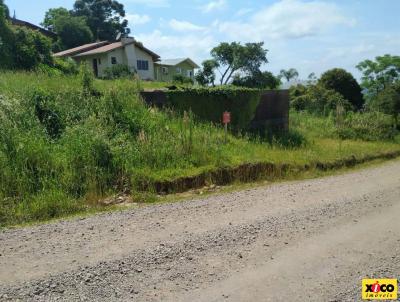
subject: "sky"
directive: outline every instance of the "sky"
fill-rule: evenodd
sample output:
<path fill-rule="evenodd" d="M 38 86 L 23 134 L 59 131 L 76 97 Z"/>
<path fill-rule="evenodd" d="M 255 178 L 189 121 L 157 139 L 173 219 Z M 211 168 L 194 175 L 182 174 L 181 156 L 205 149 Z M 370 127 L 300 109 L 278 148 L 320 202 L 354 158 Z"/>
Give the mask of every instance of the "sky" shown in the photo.
<path fill-rule="evenodd" d="M 400 55 L 400 0 L 250 0 L 246 1 L 212 0 L 205 1 L 193 0 L 119 0 L 124 6 L 133 36 L 164 59 L 190 57 L 199 64 L 210 56 L 210 50 L 221 42 L 239 41 L 243 43 L 263 41 L 268 52 L 267 56 L 269 63 L 262 66 L 262 70 L 267 70 L 277 74 L 281 69 L 296 68 L 304 80 L 312 72 L 318 75 L 331 68 L 338 67 L 351 71 L 358 79 L 360 75 L 355 66 L 361 61 L 385 54 Z M 15 9 L 16 17 L 40 25 L 48 8 L 61 7 L 72 8 L 74 0 L 5 0 L 12 14 Z"/>

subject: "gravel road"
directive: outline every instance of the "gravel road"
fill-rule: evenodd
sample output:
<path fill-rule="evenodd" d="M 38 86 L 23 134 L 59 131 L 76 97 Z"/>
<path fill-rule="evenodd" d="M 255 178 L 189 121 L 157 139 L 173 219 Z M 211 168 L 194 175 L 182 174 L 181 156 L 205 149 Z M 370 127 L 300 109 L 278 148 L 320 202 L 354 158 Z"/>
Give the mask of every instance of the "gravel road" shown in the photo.
<path fill-rule="evenodd" d="M 169 204 L 162 204 L 81 218 L 55 222 L 44 225 L 0 231 L 0 301 L 272 301 L 361 301 L 361 278 L 366 277 L 400 278 L 400 161 L 392 161 L 379 166 L 340 175 L 310 180 L 276 184 Z"/>

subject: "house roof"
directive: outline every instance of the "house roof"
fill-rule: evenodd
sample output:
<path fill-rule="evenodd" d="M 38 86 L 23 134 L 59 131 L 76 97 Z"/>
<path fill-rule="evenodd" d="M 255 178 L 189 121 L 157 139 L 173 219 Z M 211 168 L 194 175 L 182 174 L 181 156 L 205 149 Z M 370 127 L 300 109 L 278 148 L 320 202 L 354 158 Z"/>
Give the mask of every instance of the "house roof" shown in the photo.
<path fill-rule="evenodd" d="M 29 28 L 33 30 L 37 30 L 38 31 L 44 35 L 53 39 L 57 38 L 57 34 L 53 32 L 26 21 L 20 20 L 16 18 L 10 18 L 10 20 L 13 25 L 22 26 Z"/>
<path fill-rule="evenodd" d="M 79 53 L 73 56 L 76 57 L 81 57 L 93 55 L 106 53 L 123 47 L 127 45 L 133 44 L 137 47 L 148 53 L 156 62 L 161 57 L 148 49 L 144 47 L 142 43 L 135 41 L 130 42 L 126 43 L 119 41 L 120 42 L 116 42 L 105 45 L 91 49 L 90 50 Z"/>
<path fill-rule="evenodd" d="M 186 61 L 194 68 L 200 68 L 194 61 L 189 58 L 179 58 L 175 59 L 168 59 L 162 60 L 156 64 L 160 65 L 171 66 L 175 66 L 181 63 Z"/>
<path fill-rule="evenodd" d="M 101 41 L 103 42 L 98 42 L 87 44 L 77 47 L 60 52 L 54 54 L 55 57 L 62 57 L 69 56 L 73 56 L 80 53 L 94 49 L 109 44 L 109 42 L 105 41 Z"/>

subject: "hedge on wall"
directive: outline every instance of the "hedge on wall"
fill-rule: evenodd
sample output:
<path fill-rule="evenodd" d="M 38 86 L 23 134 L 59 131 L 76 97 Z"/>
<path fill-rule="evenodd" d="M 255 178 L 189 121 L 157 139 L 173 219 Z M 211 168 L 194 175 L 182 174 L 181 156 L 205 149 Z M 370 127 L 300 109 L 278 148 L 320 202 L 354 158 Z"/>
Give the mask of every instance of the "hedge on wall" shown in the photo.
<path fill-rule="evenodd" d="M 221 123 L 223 111 L 227 111 L 231 113 L 231 126 L 237 130 L 246 129 L 254 117 L 256 109 L 260 101 L 261 91 L 257 89 L 244 88 L 240 87 L 222 86 L 211 88 L 188 88 L 184 90 L 174 90 L 166 92 L 167 104 L 179 112 L 187 111 L 191 110 L 199 119 L 208 120 L 217 123 Z"/>

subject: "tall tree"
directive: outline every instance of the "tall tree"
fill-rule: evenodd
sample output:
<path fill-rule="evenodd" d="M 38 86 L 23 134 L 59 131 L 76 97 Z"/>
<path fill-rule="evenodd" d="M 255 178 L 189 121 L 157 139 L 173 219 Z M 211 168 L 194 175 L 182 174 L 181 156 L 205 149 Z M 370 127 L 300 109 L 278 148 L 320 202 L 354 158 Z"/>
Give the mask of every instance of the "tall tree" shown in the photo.
<path fill-rule="evenodd" d="M 9 13 L 9 9 L 7 5 L 4 2 L 4 0 L 0 0 L 0 7 L 4 8 L 3 9 L 3 13 L 1 14 L 4 14 L 6 18 L 9 18 L 10 17 Z"/>
<path fill-rule="evenodd" d="M 10 68 L 14 67 L 14 52 L 13 48 L 15 41 L 13 32 L 9 24 L 6 19 L 5 7 L 0 5 L 0 69 L 5 68 Z"/>
<path fill-rule="evenodd" d="M 85 18 L 81 17 L 63 16 L 59 16 L 56 20 L 54 25 L 55 31 L 59 37 L 59 45 L 61 49 L 67 49 L 76 47 L 85 44 L 90 43 L 93 39 L 93 35 L 90 29 L 86 24 Z"/>
<path fill-rule="evenodd" d="M 196 80 L 200 85 L 205 86 L 210 85 L 215 86 L 215 80 L 216 76 L 214 71 L 215 69 L 218 65 L 216 61 L 212 59 L 208 60 L 206 60 L 202 62 L 202 70 L 198 71 L 195 77 Z"/>
<path fill-rule="evenodd" d="M 266 55 L 268 50 L 263 48 L 264 42 L 256 43 L 247 43 L 243 46 L 238 42 L 227 43 L 225 42 L 218 45 L 218 46 L 212 49 L 211 54 L 217 65 L 217 67 L 221 75 L 220 84 L 227 84 L 232 77 L 233 74 L 238 71 L 251 72 L 258 70 L 262 64 L 268 62 Z"/>
<path fill-rule="evenodd" d="M 356 67 L 363 73 L 361 86 L 364 88 L 367 95 L 369 99 L 374 98 L 379 92 L 383 90 L 388 86 L 397 81 L 400 80 L 400 56 L 394 56 L 387 54 L 383 56 L 378 56 L 373 60 L 366 60 L 359 63 Z"/>
<path fill-rule="evenodd" d="M 95 39 L 106 40 L 114 40 L 118 33 L 129 34 L 130 32 L 129 28 L 127 28 L 128 22 L 124 17 L 125 17 L 124 5 L 115 0 L 76 0 L 72 13 L 75 16 L 82 16 L 87 18 L 87 24 L 94 35 Z"/>
<path fill-rule="evenodd" d="M 71 16 L 70 12 L 65 8 L 61 7 L 57 8 L 52 8 L 48 10 L 45 14 L 45 16 L 44 20 L 41 24 L 43 27 L 51 31 L 56 32 L 55 25 L 58 18 L 63 17 L 67 17 Z"/>
<path fill-rule="evenodd" d="M 322 74 L 320 79 L 319 79 L 318 83 L 328 89 L 331 89 L 339 93 L 347 100 L 357 109 L 361 109 L 364 103 L 364 99 L 361 90 L 360 86 L 352 74 L 343 69 L 339 68 L 335 68 L 330 70 L 329 70 Z"/>
<path fill-rule="evenodd" d="M 298 71 L 296 69 L 292 68 L 291 68 L 287 70 L 282 69 L 280 72 L 279 76 L 282 78 L 285 78 L 288 83 L 291 79 L 297 78 L 299 75 Z"/>
<path fill-rule="evenodd" d="M 397 128 L 399 126 L 400 104 L 400 81 L 399 81 L 392 84 L 388 85 L 385 89 L 378 93 L 377 97 L 373 100 L 372 104 L 372 108 L 392 116 L 394 120 L 394 124 Z"/>

